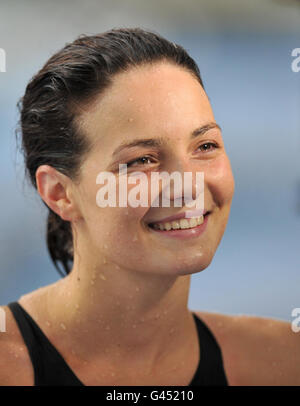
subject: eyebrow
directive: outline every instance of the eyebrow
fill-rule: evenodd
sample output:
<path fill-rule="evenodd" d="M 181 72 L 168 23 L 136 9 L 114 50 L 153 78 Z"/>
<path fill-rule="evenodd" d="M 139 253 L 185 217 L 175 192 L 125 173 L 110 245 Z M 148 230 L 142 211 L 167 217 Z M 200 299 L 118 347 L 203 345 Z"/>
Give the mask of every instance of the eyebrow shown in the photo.
<path fill-rule="evenodd" d="M 160 147 L 164 145 L 166 140 L 162 137 L 158 137 L 156 138 L 136 139 L 131 141 L 127 143 L 121 143 L 115 150 L 112 155 L 114 156 L 122 150 L 126 148 L 131 148 L 136 147 L 138 146 L 143 148 L 152 147 Z M 216 128 L 222 131 L 221 126 L 214 122 L 211 122 L 193 130 L 190 136 L 190 139 L 193 139 L 199 136 L 203 136 L 208 130 Z"/>

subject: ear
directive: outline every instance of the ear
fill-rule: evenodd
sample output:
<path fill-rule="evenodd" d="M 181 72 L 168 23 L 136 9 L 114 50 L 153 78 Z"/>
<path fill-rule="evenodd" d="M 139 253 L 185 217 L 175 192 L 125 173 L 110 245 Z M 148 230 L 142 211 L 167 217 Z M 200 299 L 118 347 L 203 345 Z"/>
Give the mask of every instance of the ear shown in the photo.
<path fill-rule="evenodd" d="M 39 194 L 46 204 L 57 214 L 64 220 L 71 221 L 78 219 L 79 214 L 74 199 L 70 198 L 71 194 L 70 192 L 71 188 L 71 179 L 65 175 L 48 165 L 40 165 L 36 172 L 36 183 Z"/>

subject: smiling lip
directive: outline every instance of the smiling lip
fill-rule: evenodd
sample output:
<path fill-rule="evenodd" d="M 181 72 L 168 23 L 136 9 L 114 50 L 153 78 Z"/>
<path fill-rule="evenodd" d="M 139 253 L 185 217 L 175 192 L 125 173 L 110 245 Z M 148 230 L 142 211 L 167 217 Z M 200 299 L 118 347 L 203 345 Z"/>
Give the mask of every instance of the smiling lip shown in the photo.
<path fill-rule="evenodd" d="M 155 223 L 169 222 L 182 219 L 184 218 L 199 217 L 202 215 L 206 216 L 204 215 L 209 211 L 205 210 L 189 210 L 191 211 L 186 211 L 178 214 L 154 221 L 149 222 L 148 225 L 151 224 L 151 225 Z"/>
<path fill-rule="evenodd" d="M 203 223 L 197 226 L 192 228 L 182 229 L 172 229 L 168 231 L 166 230 L 155 229 L 150 226 L 149 229 L 151 232 L 158 233 L 162 236 L 164 237 L 168 237 L 180 239 L 186 239 L 198 237 L 200 235 L 205 231 L 207 226 L 208 220 L 210 216 L 210 212 L 206 212 L 206 215 L 204 215 L 204 219 Z"/>

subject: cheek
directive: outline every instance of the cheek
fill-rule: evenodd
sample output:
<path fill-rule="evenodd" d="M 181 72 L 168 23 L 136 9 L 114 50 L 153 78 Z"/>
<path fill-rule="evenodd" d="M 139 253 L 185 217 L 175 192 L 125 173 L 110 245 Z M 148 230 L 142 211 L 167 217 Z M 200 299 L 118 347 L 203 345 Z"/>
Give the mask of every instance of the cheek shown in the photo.
<path fill-rule="evenodd" d="M 102 239 L 115 238 L 126 240 L 132 237 L 132 233 L 136 231 L 137 226 L 148 210 L 150 206 L 144 207 L 134 207 L 130 204 L 134 198 L 139 201 L 140 197 L 137 186 L 139 182 L 132 184 L 127 183 L 125 191 L 127 190 L 124 207 L 119 207 L 119 203 L 120 189 L 119 178 L 116 182 L 114 191 L 115 196 L 107 207 L 99 207 L 99 200 L 104 199 L 105 201 L 109 198 L 105 187 L 102 191 L 100 195 L 99 191 L 103 188 L 104 184 L 97 184 L 89 178 L 86 182 L 81 185 L 80 190 L 80 202 L 82 213 L 87 225 L 94 237 L 99 241 Z M 141 186 L 141 190 L 147 189 L 145 181 Z M 135 188 L 136 193 L 133 193 Z"/>
<path fill-rule="evenodd" d="M 226 155 L 224 155 L 210 164 L 209 167 L 205 173 L 206 184 L 213 196 L 215 201 L 216 201 L 221 205 L 228 203 L 230 204 L 233 197 L 235 185 L 234 183 L 234 179 L 229 159 Z"/>
<path fill-rule="evenodd" d="M 118 178 L 116 186 L 117 202 L 118 207 L 116 209 L 117 215 L 122 223 L 135 227 L 145 215 L 151 206 L 151 178 L 150 174 L 141 173 L 140 177 L 133 174 L 129 174 L 126 180 Z M 120 201 L 127 207 L 121 207 Z"/>

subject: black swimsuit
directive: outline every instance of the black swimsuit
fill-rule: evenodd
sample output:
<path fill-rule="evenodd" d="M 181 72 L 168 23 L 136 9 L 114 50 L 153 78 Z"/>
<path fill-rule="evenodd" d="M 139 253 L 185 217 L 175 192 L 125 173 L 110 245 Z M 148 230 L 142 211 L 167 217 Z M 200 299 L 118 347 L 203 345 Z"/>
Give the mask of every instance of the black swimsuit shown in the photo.
<path fill-rule="evenodd" d="M 34 386 L 84 386 L 71 369 L 58 351 L 51 343 L 34 320 L 16 300 L 7 305 L 12 312 L 17 323 L 30 356 L 34 371 Z M 193 313 L 193 316 L 197 326 L 198 336 L 201 343 L 201 357 L 193 378 L 188 386 L 227 386 L 228 384 L 223 365 L 221 350 L 211 331 L 203 321 Z"/>

